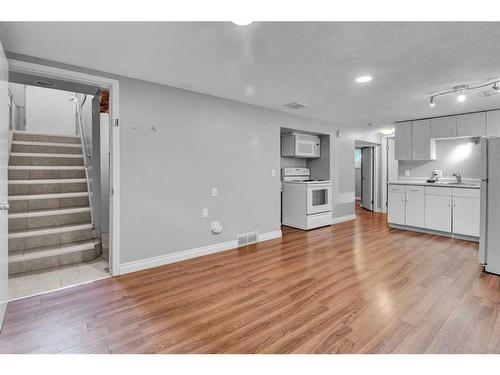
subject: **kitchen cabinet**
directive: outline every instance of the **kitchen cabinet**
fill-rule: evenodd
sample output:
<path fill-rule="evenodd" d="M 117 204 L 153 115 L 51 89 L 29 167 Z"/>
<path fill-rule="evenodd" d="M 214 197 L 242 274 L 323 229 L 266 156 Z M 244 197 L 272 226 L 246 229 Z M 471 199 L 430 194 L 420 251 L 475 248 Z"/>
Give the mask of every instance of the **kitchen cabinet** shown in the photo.
<path fill-rule="evenodd" d="M 486 134 L 489 136 L 500 136 L 500 110 L 496 110 L 494 111 L 490 111 L 486 112 Z"/>
<path fill-rule="evenodd" d="M 476 136 L 482 136 L 486 135 L 486 112 L 478 112 L 480 113 L 475 113 L 460 115 L 457 116 L 457 137 Z"/>
<path fill-rule="evenodd" d="M 451 232 L 451 189 L 438 187 L 425 187 L 425 228 L 427 229 L 445 232 Z"/>
<path fill-rule="evenodd" d="M 457 120 L 456 116 L 447 116 L 449 117 L 444 117 L 431 119 L 431 138 L 451 138 L 457 136 Z"/>
<path fill-rule="evenodd" d="M 422 186 L 406 186 L 406 197 L 405 201 L 406 205 L 405 210 L 405 225 L 416 227 L 424 227 L 425 218 L 425 214 L 424 205 L 425 204 L 424 187 Z"/>
<path fill-rule="evenodd" d="M 411 160 L 430 160 L 435 159 L 435 147 L 434 142 L 431 142 L 431 125 L 430 120 L 425 120 L 411 121 Z"/>
<path fill-rule="evenodd" d="M 453 233 L 470 236 L 479 237 L 480 227 L 480 194 L 479 190 L 461 189 L 453 189 Z"/>
<path fill-rule="evenodd" d="M 396 160 L 411 160 L 412 133 L 412 126 L 411 122 L 405 122 L 403 123 L 396 124 L 395 129 L 395 156 Z"/>
<path fill-rule="evenodd" d="M 394 224 L 405 225 L 405 187 L 398 185 L 390 185 L 388 195 L 388 222 Z"/>

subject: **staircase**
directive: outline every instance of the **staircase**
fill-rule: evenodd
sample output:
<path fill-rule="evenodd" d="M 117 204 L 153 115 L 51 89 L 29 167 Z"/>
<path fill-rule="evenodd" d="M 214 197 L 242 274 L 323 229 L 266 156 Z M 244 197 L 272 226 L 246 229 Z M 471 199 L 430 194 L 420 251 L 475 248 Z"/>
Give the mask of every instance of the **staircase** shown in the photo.
<path fill-rule="evenodd" d="M 8 219 L 9 275 L 40 270 L 94 259 L 101 255 L 100 241 L 92 237 L 91 210 L 80 137 L 45 134 L 14 130 L 8 169 L 9 214 Z"/>

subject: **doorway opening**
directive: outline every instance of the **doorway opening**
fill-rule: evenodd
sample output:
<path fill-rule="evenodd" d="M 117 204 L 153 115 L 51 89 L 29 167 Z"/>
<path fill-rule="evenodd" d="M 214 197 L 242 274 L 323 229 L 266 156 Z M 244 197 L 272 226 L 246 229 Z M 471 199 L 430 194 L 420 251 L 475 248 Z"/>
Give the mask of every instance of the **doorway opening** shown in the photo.
<path fill-rule="evenodd" d="M 113 228 L 117 229 L 117 222 L 112 221 L 116 213 L 113 209 L 113 174 L 117 170 L 111 158 L 114 143 L 110 98 L 111 85 L 101 83 L 93 77 L 61 70 L 17 61 L 9 62 L 10 130 L 9 151 L 9 256 L 9 299 L 11 300 L 88 282 L 118 274 L 116 245 L 113 249 Z"/>
<path fill-rule="evenodd" d="M 360 207 L 369 211 L 380 211 L 379 206 L 379 190 L 378 186 L 379 176 L 379 171 L 380 145 L 375 143 L 355 140 L 355 145 L 355 194 L 356 198 L 359 202 Z"/>

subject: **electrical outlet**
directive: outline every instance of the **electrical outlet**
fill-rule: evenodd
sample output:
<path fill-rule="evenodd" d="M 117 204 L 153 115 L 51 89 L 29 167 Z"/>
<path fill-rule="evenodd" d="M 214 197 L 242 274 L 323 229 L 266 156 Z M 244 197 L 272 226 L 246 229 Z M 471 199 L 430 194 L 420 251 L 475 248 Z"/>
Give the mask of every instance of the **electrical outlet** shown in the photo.
<path fill-rule="evenodd" d="M 405 177 L 409 177 L 410 175 L 410 170 L 405 170 L 404 175 L 405 173 Z"/>
<path fill-rule="evenodd" d="M 202 216 L 203 218 L 207 218 L 208 216 L 208 208 L 203 208 L 202 212 Z"/>
<path fill-rule="evenodd" d="M 213 187 L 212 190 L 212 197 L 217 197 L 218 193 L 218 191 L 217 187 Z"/>

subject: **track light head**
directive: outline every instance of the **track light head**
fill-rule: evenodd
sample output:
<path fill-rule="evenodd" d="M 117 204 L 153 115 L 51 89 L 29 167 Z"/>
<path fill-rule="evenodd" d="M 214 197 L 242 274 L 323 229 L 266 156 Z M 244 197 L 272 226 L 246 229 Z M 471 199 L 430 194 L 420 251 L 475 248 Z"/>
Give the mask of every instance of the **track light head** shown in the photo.
<path fill-rule="evenodd" d="M 436 103 L 434 101 L 434 97 L 430 97 L 429 104 L 429 105 L 431 108 L 436 106 Z"/>
<path fill-rule="evenodd" d="M 500 87 L 496 84 L 499 82 L 495 82 L 492 87 L 494 90 L 499 91 L 500 91 Z"/>
<path fill-rule="evenodd" d="M 466 97 L 462 92 L 457 98 L 458 102 L 464 102 L 466 101 Z"/>

